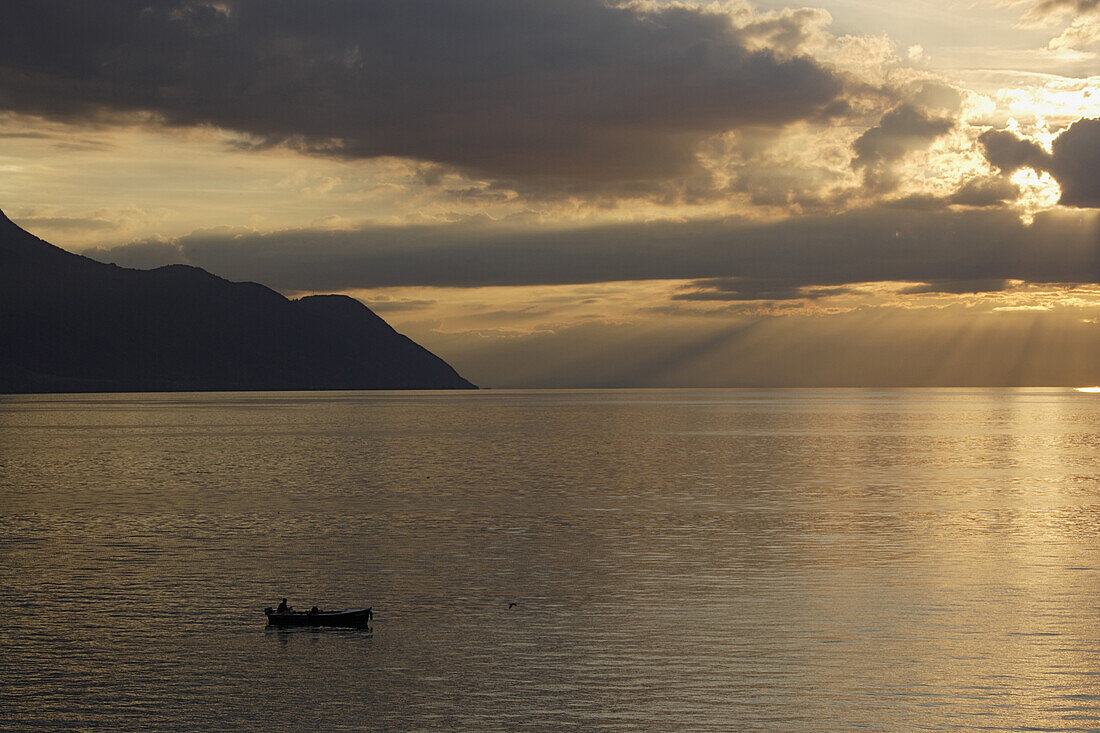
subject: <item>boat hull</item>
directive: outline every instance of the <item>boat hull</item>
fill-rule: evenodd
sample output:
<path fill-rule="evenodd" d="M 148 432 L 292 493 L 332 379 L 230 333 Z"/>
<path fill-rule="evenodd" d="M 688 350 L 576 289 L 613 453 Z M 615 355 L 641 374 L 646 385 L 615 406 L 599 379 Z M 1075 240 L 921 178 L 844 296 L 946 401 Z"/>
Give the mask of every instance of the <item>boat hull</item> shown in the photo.
<path fill-rule="evenodd" d="M 270 609 L 264 609 L 269 625 L 279 627 L 327 627 L 368 628 L 370 617 L 369 609 L 352 609 L 343 611 L 310 613 L 311 612 L 295 612 L 279 613 Z"/>

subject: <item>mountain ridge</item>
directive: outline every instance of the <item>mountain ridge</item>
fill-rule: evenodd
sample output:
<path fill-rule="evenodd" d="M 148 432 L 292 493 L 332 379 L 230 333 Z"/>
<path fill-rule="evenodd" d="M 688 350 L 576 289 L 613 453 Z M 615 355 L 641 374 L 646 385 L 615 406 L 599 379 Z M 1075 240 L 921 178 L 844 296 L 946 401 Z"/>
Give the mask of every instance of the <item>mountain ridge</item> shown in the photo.
<path fill-rule="evenodd" d="M 359 301 L 343 295 L 308 296 L 294 301 L 257 282 L 232 282 L 195 266 L 175 264 L 142 271 L 104 263 L 67 251 L 24 231 L 0 210 L 0 393 L 83 392 L 381 389 L 476 389 L 444 361 L 397 331 Z"/>

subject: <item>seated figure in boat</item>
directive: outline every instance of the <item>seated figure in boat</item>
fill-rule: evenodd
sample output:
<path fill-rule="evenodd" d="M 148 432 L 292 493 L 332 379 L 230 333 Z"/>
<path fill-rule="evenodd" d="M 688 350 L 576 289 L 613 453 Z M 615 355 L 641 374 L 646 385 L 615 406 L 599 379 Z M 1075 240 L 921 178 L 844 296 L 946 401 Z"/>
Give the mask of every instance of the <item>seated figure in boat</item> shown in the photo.
<path fill-rule="evenodd" d="M 287 599 L 283 598 L 276 610 L 276 613 L 283 614 L 289 612 L 289 608 L 287 604 Z"/>

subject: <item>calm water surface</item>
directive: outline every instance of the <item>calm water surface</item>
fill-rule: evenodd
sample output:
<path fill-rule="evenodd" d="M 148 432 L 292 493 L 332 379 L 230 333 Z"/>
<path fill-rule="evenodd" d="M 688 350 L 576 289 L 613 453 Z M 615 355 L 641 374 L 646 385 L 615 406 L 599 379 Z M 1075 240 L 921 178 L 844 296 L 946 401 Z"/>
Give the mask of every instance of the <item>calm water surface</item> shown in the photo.
<path fill-rule="evenodd" d="M 267 393 L 2 397 L 0 404 L 0 725 L 5 729 L 321 730 L 575 729 L 726 730 L 1100 729 L 1100 395 L 1061 390 L 730 391 Z M 285 596 L 300 608 L 374 605 L 374 635 L 345 630 L 265 631 L 262 608 Z"/>

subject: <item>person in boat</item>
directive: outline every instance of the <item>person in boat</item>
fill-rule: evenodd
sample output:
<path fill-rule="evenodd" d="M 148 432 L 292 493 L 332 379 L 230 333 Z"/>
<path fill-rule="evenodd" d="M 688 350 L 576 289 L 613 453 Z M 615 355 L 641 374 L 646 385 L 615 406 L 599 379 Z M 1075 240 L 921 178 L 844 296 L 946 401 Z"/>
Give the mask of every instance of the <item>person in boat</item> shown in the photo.
<path fill-rule="evenodd" d="M 283 598 L 276 610 L 276 613 L 283 614 L 288 613 L 287 599 Z"/>
<path fill-rule="evenodd" d="M 316 615 L 317 614 L 321 612 L 317 606 L 313 606 L 310 611 L 309 613 L 312 615 Z"/>

